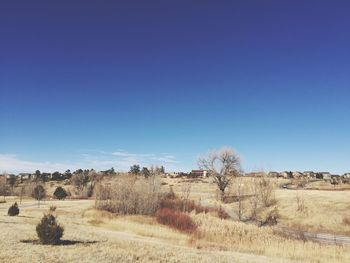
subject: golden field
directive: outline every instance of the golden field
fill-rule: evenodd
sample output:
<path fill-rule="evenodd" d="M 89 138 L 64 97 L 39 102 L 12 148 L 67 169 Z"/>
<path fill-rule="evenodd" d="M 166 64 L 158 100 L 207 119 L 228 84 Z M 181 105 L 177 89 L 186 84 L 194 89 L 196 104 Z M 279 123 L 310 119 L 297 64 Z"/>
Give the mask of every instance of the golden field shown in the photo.
<path fill-rule="evenodd" d="M 182 233 L 157 223 L 153 217 L 145 216 L 118 216 L 107 212 L 94 210 L 94 200 L 72 200 L 58 201 L 46 200 L 39 209 L 33 199 L 25 199 L 20 206 L 20 214 L 16 217 L 7 217 L 7 210 L 10 204 L 20 199 L 16 197 L 7 198 L 7 203 L 0 205 L 0 235 L 1 239 L 0 248 L 0 262 L 134 262 L 281 262 L 337 262 L 341 263 L 350 262 L 350 254 L 349 247 L 343 246 L 323 245 L 316 243 L 289 239 L 276 234 L 271 227 L 261 227 L 231 220 L 223 220 L 208 214 L 190 214 L 191 218 L 198 224 L 198 230 L 192 234 Z M 281 217 L 278 224 L 297 228 L 334 233 L 347 233 L 349 226 L 343 223 L 343 219 L 350 207 L 346 201 L 350 196 L 350 192 L 308 191 L 300 191 L 276 189 L 276 197 Z M 237 203 L 221 204 L 216 200 L 216 189 L 209 179 L 199 180 L 187 180 L 166 178 L 164 187 L 172 186 L 173 190 L 179 195 L 189 191 L 190 198 L 213 205 L 220 205 L 235 212 Z M 51 246 L 34 244 L 30 241 L 36 239 L 35 227 L 44 212 L 52 205 L 56 206 L 59 223 L 63 225 L 65 229 L 63 240 L 67 240 L 67 245 Z M 302 213 L 297 212 L 296 199 L 297 195 L 303 198 L 307 211 Z"/>

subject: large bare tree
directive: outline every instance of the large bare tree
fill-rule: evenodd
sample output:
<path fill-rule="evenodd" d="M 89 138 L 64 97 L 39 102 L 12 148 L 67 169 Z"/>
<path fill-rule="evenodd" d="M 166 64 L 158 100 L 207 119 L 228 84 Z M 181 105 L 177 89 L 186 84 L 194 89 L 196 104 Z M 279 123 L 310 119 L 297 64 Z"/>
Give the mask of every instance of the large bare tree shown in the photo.
<path fill-rule="evenodd" d="M 212 151 L 205 157 L 199 158 L 198 163 L 200 169 L 208 170 L 209 176 L 213 177 L 220 191 L 220 197 L 223 201 L 224 197 L 225 190 L 232 180 L 235 177 L 239 176 L 241 170 L 240 159 L 239 157 L 232 148 L 222 147 L 221 149 Z"/>

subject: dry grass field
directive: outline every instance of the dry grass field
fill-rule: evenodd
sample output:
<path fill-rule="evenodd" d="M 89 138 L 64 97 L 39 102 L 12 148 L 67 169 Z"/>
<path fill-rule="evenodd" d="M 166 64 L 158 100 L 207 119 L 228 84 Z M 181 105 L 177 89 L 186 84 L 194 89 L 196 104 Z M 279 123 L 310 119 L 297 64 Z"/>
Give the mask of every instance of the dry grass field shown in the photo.
<path fill-rule="evenodd" d="M 323 245 L 307 241 L 295 240 L 280 236 L 274 232 L 272 227 L 259 227 L 252 224 L 220 219 L 209 214 L 189 214 L 198 226 L 197 232 L 191 234 L 183 233 L 159 224 L 153 217 L 136 215 L 132 216 L 119 216 L 103 211 L 94 210 L 94 200 L 73 200 L 57 201 L 47 200 L 39 209 L 33 199 L 25 199 L 20 206 L 20 214 L 16 217 L 7 217 L 7 209 L 12 202 L 19 201 L 17 197 L 7 198 L 7 203 L 0 205 L 0 262 L 128 262 L 277 262 L 336 262 L 341 263 L 350 262 L 350 254 L 349 247 L 343 246 Z M 304 227 L 310 230 L 347 233 L 349 226 L 343 223 L 343 217 L 349 209 L 347 202 L 350 192 L 295 191 L 278 189 L 276 193 L 281 218 L 278 224 L 294 227 Z M 44 212 L 52 205 L 57 206 L 58 222 L 64 226 L 65 232 L 63 237 L 64 245 L 52 246 L 33 244 L 32 240 L 36 239 L 35 227 Z M 216 198 L 216 189 L 209 179 L 197 180 L 169 179 L 164 179 L 165 187 L 172 186 L 173 190 L 179 195 L 188 193 L 191 199 L 204 201 L 212 205 L 220 205 Z M 296 198 L 301 194 L 308 211 L 299 215 L 296 211 Z M 220 204 L 227 209 L 235 210 L 236 203 Z"/>
<path fill-rule="evenodd" d="M 294 190 L 282 189 L 277 187 L 275 191 L 275 195 L 278 205 L 279 213 L 281 217 L 278 224 L 280 226 L 286 226 L 307 231 L 316 232 L 322 232 L 334 234 L 339 234 L 350 235 L 350 223 L 345 220 L 350 217 L 350 203 L 347 201 L 350 200 L 350 191 L 333 191 L 311 190 Z M 188 179 L 166 179 L 168 184 L 172 186 L 175 192 L 179 194 L 190 184 L 191 191 L 190 198 L 197 200 L 203 200 L 214 205 L 221 205 L 227 209 L 237 211 L 237 203 L 223 204 L 217 201 L 217 194 L 216 185 L 209 179 L 194 180 Z M 304 210 L 298 212 L 298 205 L 297 198 L 304 203 Z M 280 179 L 272 179 L 276 181 L 276 186 L 281 185 L 287 181 Z M 249 202 L 245 201 L 243 205 L 248 211 L 249 206 Z M 247 183 L 252 178 L 245 178 L 242 183 Z"/>
<path fill-rule="evenodd" d="M 321 232 L 350 235 L 350 224 L 344 223 L 344 218 L 350 218 L 350 203 L 347 201 L 350 200 L 350 191 L 331 191 L 309 190 L 276 190 L 276 196 L 279 203 L 279 210 L 281 214 L 280 224 L 296 228 L 298 228 L 313 232 Z M 297 201 L 298 196 L 303 201 L 305 207 L 304 211 L 298 211 L 297 206 Z"/>

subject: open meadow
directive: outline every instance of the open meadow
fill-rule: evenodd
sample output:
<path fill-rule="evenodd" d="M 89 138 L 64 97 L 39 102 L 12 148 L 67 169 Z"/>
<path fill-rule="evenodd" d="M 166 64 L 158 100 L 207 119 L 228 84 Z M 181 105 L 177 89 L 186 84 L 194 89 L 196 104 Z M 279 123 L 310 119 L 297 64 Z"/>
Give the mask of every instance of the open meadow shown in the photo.
<path fill-rule="evenodd" d="M 94 197 L 86 200 L 68 199 L 62 201 L 46 199 L 39 207 L 34 199 L 26 197 L 19 206 L 20 214 L 14 217 L 7 216 L 7 208 L 15 201 L 19 202 L 19 196 L 6 197 L 6 203 L 0 204 L 0 262 L 113 262 L 277 262 L 350 262 L 350 254 L 349 247 L 345 245 L 327 245 L 280 235 L 275 231 L 275 227 L 284 226 L 311 231 L 319 231 L 345 234 L 349 233 L 349 225 L 343 222 L 349 208 L 348 202 L 350 192 L 310 191 L 301 191 L 276 188 L 275 194 L 280 216 L 276 226 L 259 226 L 249 221 L 241 222 L 235 218 L 238 207 L 237 201 L 226 203 L 218 202 L 216 187 L 209 178 L 192 179 L 186 178 L 162 178 L 162 189 L 172 189 L 177 196 L 182 196 L 208 207 L 221 207 L 232 217 L 227 219 L 219 218 L 212 212 L 191 212 L 187 213 L 196 225 L 196 230 L 191 232 L 181 231 L 159 223 L 154 216 L 142 215 L 123 215 L 96 209 Z M 42 216 L 51 205 L 56 207 L 57 221 L 65 228 L 61 244 L 55 246 L 38 244 L 35 228 Z M 298 211 L 297 196 L 304 200 L 305 211 Z M 58 184 L 48 183 L 47 188 L 51 194 Z M 247 214 L 249 199 L 243 202 Z"/>

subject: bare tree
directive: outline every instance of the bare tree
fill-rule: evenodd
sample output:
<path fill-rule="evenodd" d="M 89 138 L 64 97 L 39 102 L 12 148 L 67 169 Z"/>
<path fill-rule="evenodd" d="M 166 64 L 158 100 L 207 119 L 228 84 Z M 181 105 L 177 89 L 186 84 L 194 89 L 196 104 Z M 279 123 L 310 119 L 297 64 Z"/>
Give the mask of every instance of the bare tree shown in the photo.
<path fill-rule="evenodd" d="M 40 201 L 44 198 L 46 194 L 46 190 L 45 190 L 44 186 L 39 184 L 40 185 L 38 185 L 33 189 L 32 196 L 34 198 L 37 200 L 38 200 L 38 207 L 40 207 Z"/>
<path fill-rule="evenodd" d="M 259 192 L 260 192 L 259 185 L 260 185 L 258 182 L 259 178 L 251 178 L 251 180 L 249 184 L 248 185 L 250 194 L 252 195 L 249 199 L 249 201 L 251 209 L 251 219 L 255 220 L 257 219 L 257 215 L 260 208 L 260 204 L 261 200 Z"/>
<path fill-rule="evenodd" d="M 244 205 L 243 201 L 245 196 L 245 186 L 243 182 L 242 177 L 238 177 L 234 180 L 233 187 L 234 194 L 237 199 L 238 204 L 237 211 L 238 218 L 241 222 L 243 219 L 243 215 Z"/>
<path fill-rule="evenodd" d="M 16 184 L 17 179 L 15 175 L 12 174 L 12 176 L 11 174 L 8 180 L 8 184 L 10 185 L 11 189 L 11 195 L 15 194 L 14 193 L 14 187 Z"/>
<path fill-rule="evenodd" d="M 250 195 L 249 202 L 251 210 L 251 216 L 250 216 L 252 220 L 257 220 L 259 216 L 258 215 L 269 209 L 272 206 L 277 204 L 275 197 L 275 186 L 273 182 L 270 178 L 267 178 L 266 174 L 262 173 L 263 175 L 262 177 L 254 178 L 250 178 L 248 185 Z"/>
<path fill-rule="evenodd" d="M 74 173 L 70 180 L 72 184 L 73 184 L 80 195 L 82 195 L 84 192 L 85 188 L 86 188 L 88 183 L 90 179 L 89 175 L 89 171 L 84 171 L 82 172 Z"/>
<path fill-rule="evenodd" d="M 0 194 L 3 195 L 4 203 L 5 201 L 5 197 L 7 193 L 6 175 L 7 174 L 4 174 L 0 176 Z"/>
<path fill-rule="evenodd" d="M 239 176 L 241 168 L 240 164 L 240 160 L 239 156 L 235 153 L 233 149 L 225 147 L 222 147 L 221 149 L 210 152 L 207 157 L 199 158 L 198 162 L 200 169 L 208 170 L 209 176 L 213 177 L 220 191 L 220 199 L 223 200 L 224 196 L 225 190 L 230 183 L 233 178 Z"/>

